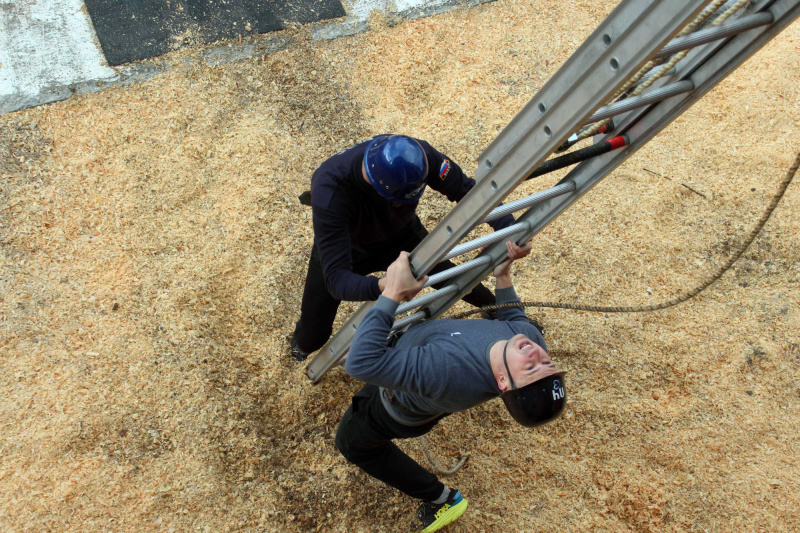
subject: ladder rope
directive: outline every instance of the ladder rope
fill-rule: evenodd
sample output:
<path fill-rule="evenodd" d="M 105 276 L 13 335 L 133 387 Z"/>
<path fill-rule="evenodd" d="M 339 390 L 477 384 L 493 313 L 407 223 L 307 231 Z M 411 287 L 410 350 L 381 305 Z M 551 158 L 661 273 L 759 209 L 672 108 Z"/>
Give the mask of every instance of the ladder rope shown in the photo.
<path fill-rule="evenodd" d="M 674 55 L 667 63 L 659 65 L 656 60 L 651 60 L 644 66 L 618 90 L 615 96 L 611 98 L 609 103 L 614 102 L 647 74 L 651 70 L 658 65 L 658 69 L 634 90 L 628 97 L 637 96 L 659 79 L 663 77 L 681 60 L 688 54 L 690 50 L 684 50 Z M 699 14 L 694 20 L 678 33 L 677 37 L 682 37 L 692 32 L 722 6 L 728 0 L 716 0 Z M 751 0 L 740 0 L 727 9 L 708 26 L 715 27 L 720 25 L 732 15 L 745 6 Z M 592 136 L 612 119 L 606 118 L 580 131 L 577 136 L 576 142 Z"/>
<path fill-rule="evenodd" d="M 419 437 L 419 442 L 426 457 L 436 473 L 443 475 L 449 475 L 454 473 L 461 469 L 469 457 L 469 454 L 458 453 L 462 456 L 453 467 L 449 468 L 444 467 L 431 453 L 429 450 L 426 437 L 424 435 Z"/>
<path fill-rule="evenodd" d="M 460 319 L 484 311 L 489 311 L 509 307 L 532 307 L 555 308 L 576 310 L 605 313 L 624 313 L 647 312 L 665 309 L 679 304 L 693 298 L 723 276 L 744 253 L 749 247 L 763 228 L 782 198 L 800 166 L 800 153 L 799 151 L 793 163 L 788 170 L 771 202 L 756 225 L 737 250 L 716 273 L 690 291 L 668 301 L 652 305 L 634 306 L 600 306 L 551 302 L 515 302 L 483 307 L 458 314 L 451 318 Z"/>
<path fill-rule="evenodd" d="M 634 90 L 629 97 L 636 96 L 649 87 L 658 79 L 664 76 L 666 72 L 674 66 L 688 54 L 690 50 L 685 50 L 676 54 L 665 64 L 660 66 L 657 72 Z M 728 18 L 745 6 L 751 0 L 738 0 L 736 3 L 726 10 L 709 25 L 709 27 L 715 27 L 720 25 L 725 22 Z M 682 31 L 679 36 L 685 35 Z"/>

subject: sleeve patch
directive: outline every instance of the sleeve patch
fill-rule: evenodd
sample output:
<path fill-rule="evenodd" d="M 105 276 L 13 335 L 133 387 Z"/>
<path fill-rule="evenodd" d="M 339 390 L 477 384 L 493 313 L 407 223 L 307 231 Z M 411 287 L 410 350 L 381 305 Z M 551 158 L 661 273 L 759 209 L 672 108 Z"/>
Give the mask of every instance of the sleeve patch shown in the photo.
<path fill-rule="evenodd" d="M 448 174 L 450 170 L 451 166 L 450 162 L 446 159 L 444 159 L 440 167 L 439 171 L 439 175 L 440 179 L 444 180 Z"/>

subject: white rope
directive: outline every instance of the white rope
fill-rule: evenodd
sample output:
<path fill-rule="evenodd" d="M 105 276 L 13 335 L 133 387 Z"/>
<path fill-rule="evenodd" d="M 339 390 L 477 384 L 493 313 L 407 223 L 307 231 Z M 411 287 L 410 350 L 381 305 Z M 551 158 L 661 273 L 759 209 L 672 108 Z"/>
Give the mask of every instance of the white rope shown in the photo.
<path fill-rule="evenodd" d="M 690 50 L 684 50 L 675 55 L 666 63 L 661 65 L 655 73 L 636 88 L 628 97 L 632 97 L 638 95 L 667 73 L 674 66 L 687 55 Z M 690 23 L 679 32 L 677 37 L 682 37 L 692 32 L 722 6 L 728 0 L 715 0 Z M 609 101 L 609 104 L 614 102 L 657 65 L 656 61 L 651 60 L 623 85 Z M 708 27 L 718 26 L 724 22 L 732 15 L 744 7 L 751 0 L 739 0 L 713 21 Z M 592 136 L 613 118 L 607 118 L 592 125 L 578 134 L 577 141 L 579 141 Z"/>

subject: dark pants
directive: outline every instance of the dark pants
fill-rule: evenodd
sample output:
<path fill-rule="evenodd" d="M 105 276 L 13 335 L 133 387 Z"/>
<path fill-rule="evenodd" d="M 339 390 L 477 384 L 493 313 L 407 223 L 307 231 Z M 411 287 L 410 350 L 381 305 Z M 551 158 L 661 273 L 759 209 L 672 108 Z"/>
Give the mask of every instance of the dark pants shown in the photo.
<path fill-rule="evenodd" d="M 294 332 L 295 341 L 301 350 L 310 354 L 322 347 L 331 335 L 334 322 L 340 301 L 331 296 L 326 288 L 321 265 L 316 247 L 312 247 L 301 305 L 301 315 Z M 408 226 L 386 242 L 372 245 L 368 251 L 352 250 L 353 272 L 360 275 L 386 270 L 402 251 L 411 251 L 429 234 L 417 217 Z M 471 292 L 463 297 L 464 301 L 476 307 L 496 304 L 496 300 L 491 291 L 482 285 L 477 285 Z M 429 274 L 433 274 L 455 266 L 451 261 L 443 261 L 435 266 Z M 445 284 L 436 284 L 435 289 Z"/>
<path fill-rule="evenodd" d="M 434 474 L 430 473 L 402 451 L 391 440 L 397 438 L 409 438 L 418 437 L 429 432 L 443 417 L 420 426 L 406 426 L 395 421 L 387 412 L 380 399 L 378 386 L 367 384 L 353 397 L 351 406 L 346 411 L 338 427 L 336 438 L 336 446 L 346 459 L 360 468 L 368 474 L 414 498 L 429 501 L 434 500 L 441 495 L 444 486 Z"/>

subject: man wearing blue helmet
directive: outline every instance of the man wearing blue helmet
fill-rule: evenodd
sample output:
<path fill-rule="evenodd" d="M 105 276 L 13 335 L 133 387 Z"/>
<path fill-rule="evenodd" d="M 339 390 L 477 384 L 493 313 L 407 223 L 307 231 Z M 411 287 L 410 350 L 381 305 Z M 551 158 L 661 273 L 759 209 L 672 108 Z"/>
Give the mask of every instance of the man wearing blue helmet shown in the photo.
<path fill-rule="evenodd" d="M 336 445 L 345 458 L 372 476 L 416 499 L 421 500 L 417 514 L 422 533 L 438 530 L 460 517 L 466 509 L 467 501 L 458 490 L 447 487 L 394 444 L 393 439 L 418 437 L 428 432 L 443 418 L 454 412 L 465 410 L 500 396 L 512 417 L 526 427 L 538 426 L 554 420 L 562 414 L 566 404 L 564 376 L 552 363 L 542 334 L 528 319 L 522 307 L 499 308 L 496 320 L 466 320 L 438 319 L 411 326 L 392 347 L 387 347 L 386 340 L 393 323 L 395 310 L 400 303 L 413 297 L 425 283 L 425 277 L 417 281 L 410 270 L 407 253 L 403 252 L 387 271 L 385 288 L 375 305 L 365 316 L 354 337 L 345 365 L 347 373 L 366 384 L 353 398 L 337 429 Z M 507 242 L 509 258 L 494 270 L 498 303 L 519 302 L 511 281 L 510 264 L 530 252 L 530 244 L 522 247 Z"/>
<path fill-rule="evenodd" d="M 330 336 L 340 300 L 361 301 L 376 300 L 384 288 L 385 280 L 368 274 L 384 271 L 400 252 L 413 250 L 428 233 L 416 214 L 416 207 L 427 186 L 443 194 L 451 201 L 458 202 L 474 187 L 475 182 L 464 174 L 458 165 L 424 141 L 401 135 L 382 135 L 364 141 L 333 156 L 321 164 L 312 175 L 310 196 L 314 233 L 314 238 L 301 305 L 301 314 L 290 341 L 292 357 L 301 361 L 324 345 Z M 463 299 L 478 307 L 495 304 L 494 295 L 481 284 Z M 495 230 L 513 224 L 514 218 L 509 215 L 489 223 Z M 454 266 L 449 260 L 434 267 L 431 274 Z"/>

